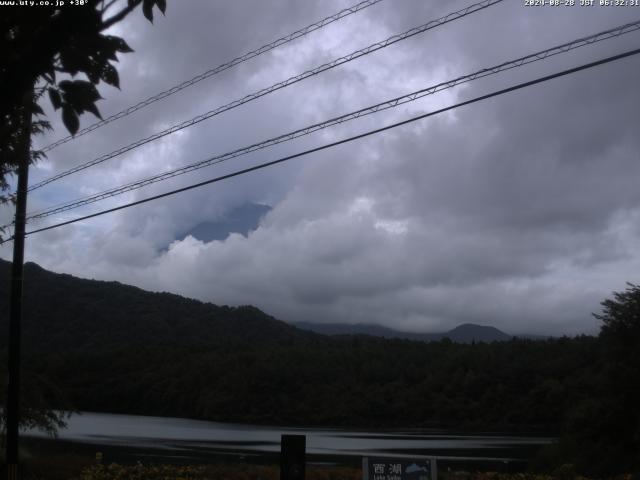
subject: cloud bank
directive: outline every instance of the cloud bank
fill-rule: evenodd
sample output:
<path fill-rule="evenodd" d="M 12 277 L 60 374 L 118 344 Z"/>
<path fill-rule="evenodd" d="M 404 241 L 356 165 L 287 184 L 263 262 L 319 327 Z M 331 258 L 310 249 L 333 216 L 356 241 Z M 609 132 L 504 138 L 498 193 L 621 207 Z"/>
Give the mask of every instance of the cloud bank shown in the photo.
<path fill-rule="evenodd" d="M 27 257 L 49 269 L 91 278 L 116 280 L 153 290 L 168 291 L 221 304 L 252 304 L 283 320 L 370 323 L 414 331 L 444 330 L 464 322 L 490 324 L 511 333 L 574 334 L 598 329 L 590 313 L 599 311 L 599 302 L 630 281 L 638 281 L 640 232 L 640 163 L 638 59 L 634 57 L 454 111 L 265 170 L 171 198 L 28 237 Z M 504 2 L 469 17 L 441 27 L 268 96 L 37 191 L 29 198 L 33 210 L 186 164 L 486 67 L 625 23 L 630 10 L 600 7 L 528 8 L 520 2 Z M 104 90 L 101 108 L 106 115 L 349 5 L 343 1 L 170 2 L 167 15 L 151 27 L 139 14 L 116 28 L 137 51 L 121 59 L 121 91 Z M 34 182 L 327 61 L 465 6 L 467 2 L 428 3 L 387 1 L 211 79 L 51 152 L 31 173 Z M 375 128 L 526 80 L 630 49 L 640 41 L 639 33 L 632 34 L 466 85 L 384 112 L 117 198 L 102 206 L 138 199 Z M 254 232 L 207 243 L 176 235 L 250 201 L 274 207 Z M 56 114 L 50 113 L 59 137 L 63 131 Z M 3 246 L 0 255 L 10 259 L 10 248 Z M 56 135 L 38 140 L 45 145 Z M 97 211 L 98 204 L 79 213 Z"/>

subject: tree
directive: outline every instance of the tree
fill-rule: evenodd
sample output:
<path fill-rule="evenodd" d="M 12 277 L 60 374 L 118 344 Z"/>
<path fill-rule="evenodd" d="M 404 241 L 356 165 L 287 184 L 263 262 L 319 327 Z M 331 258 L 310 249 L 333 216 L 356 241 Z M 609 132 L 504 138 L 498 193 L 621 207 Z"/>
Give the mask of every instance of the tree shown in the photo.
<path fill-rule="evenodd" d="M 100 119 L 96 103 L 101 97 L 96 87 L 100 81 L 119 88 L 119 76 L 115 65 L 117 54 L 133 51 L 122 38 L 103 33 L 110 27 L 121 21 L 140 6 L 146 18 L 153 22 L 153 8 L 157 7 L 164 15 L 167 0 L 79 0 L 72 5 L 70 1 L 60 2 L 60 6 L 27 5 L 3 6 L 0 18 L 0 193 L 9 190 L 8 177 L 15 174 L 18 166 L 24 162 L 24 139 L 41 132 L 51 127 L 38 103 L 47 95 L 55 110 L 60 110 L 64 125 L 72 135 L 78 131 L 80 115 L 88 111 Z M 26 397 L 20 420 L 23 426 L 40 428 L 52 434 L 64 419 L 57 413 L 48 410 L 43 402 L 43 383 L 39 382 Z M 29 164 L 41 157 L 43 153 L 30 151 Z M 0 204 L 13 200 L 13 195 L 0 195 Z M 35 120 L 25 123 L 25 118 L 36 116 Z M 0 430 L 6 423 L 0 420 Z"/>
<path fill-rule="evenodd" d="M 27 429 L 38 429 L 52 436 L 56 436 L 58 428 L 65 427 L 69 412 L 72 408 L 66 397 L 59 387 L 48 379 L 36 373 L 30 368 L 23 368 L 23 382 L 21 382 L 21 396 L 24 400 L 21 414 L 21 427 Z M 0 452 L 0 458 L 3 454 L 5 446 L 3 436 L 6 429 L 6 412 L 0 404 Z M 0 398 L 6 398 L 6 380 L 4 372 L 0 372 Z M 58 408 L 65 408 L 65 410 L 47 408 L 53 403 Z"/>
<path fill-rule="evenodd" d="M 566 420 L 566 432 L 559 445 L 564 457 L 563 462 L 571 459 L 579 470 L 592 475 L 605 476 L 640 471 L 640 374 L 640 286 L 629 283 L 625 292 L 614 292 L 613 298 L 602 301 L 602 313 L 593 316 L 602 322 L 597 348 L 592 360 L 595 367 L 591 376 L 589 391 L 585 393 L 584 398 L 573 407 Z"/>
<path fill-rule="evenodd" d="M 593 315 L 602 322 L 600 336 L 603 352 L 603 382 L 605 403 L 608 407 L 609 424 L 600 433 L 601 441 L 608 442 L 609 448 L 615 450 L 615 467 L 618 471 L 635 472 L 640 471 L 640 396 L 640 286 L 628 282 L 625 292 L 614 292 L 614 299 L 607 299 L 601 303 L 603 309 L 602 314 Z"/>
<path fill-rule="evenodd" d="M 614 299 L 608 299 L 602 302 L 603 310 L 603 314 L 594 314 L 595 317 L 602 322 L 600 334 L 601 339 L 615 349 L 611 352 L 617 355 L 621 354 L 626 357 L 631 351 L 637 352 L 640 339 L 640 285 L 628 283 L 627 289 L 623 292 L 614 292 Z"/>
<path fill-rule="evenodd" d="M 8 190 L 7 176 L 13 173 L 20 161 L 19 155 L 22 124 L 22 109 L 35 85 L 37 91 L 28 107 L 39 119 L 34 122 L 31 133 L 37 133 L 50 126 L 42 118 L 43 112 L 37 101 L 46 93 L 56 111 L 60 109 L 63 123 L 72 135 L 79 129 L 79 116 L 87 111 L 100 118 L 96 103 L 101 97 L 96 87 L 101 81 L 119 88 L 119 75 L 114 63 L 117 59 L 117 54 L 133 51 L 122 38 L 105 34 L 105 30 L 119 22 L 141 5 L 144 14 L 149 21 L 153 21 L 153 7 L 157 6 L 164 15 L 167 0 L 82 0 L 83 5 L 62 5 L 56 8 L 47 6 L 3 6 L 0 18 L 0 151 L 0 192 Z M 30 161 L 37 160 L 42 154 L 34 152 Z M 8 201 L 12 196 L 2 196 L 0 200 Z M 75 78 L 81 75 L 87 79 Z"/>

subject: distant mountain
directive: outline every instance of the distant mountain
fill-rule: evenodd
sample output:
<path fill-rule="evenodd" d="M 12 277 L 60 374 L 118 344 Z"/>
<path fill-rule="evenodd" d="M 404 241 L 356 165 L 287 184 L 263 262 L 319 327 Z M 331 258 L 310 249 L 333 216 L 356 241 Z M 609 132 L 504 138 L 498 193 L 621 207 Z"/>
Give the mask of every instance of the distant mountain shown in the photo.
<path fill-rule="evenodd" d="M 370 324 L 323 323 L 301 322 L 290 323 L 300 329 L 306 330 L 325 335 L 366 335 L 387 338 L 399 338 L 417 340 L 425 340 L 425 335 L 416 333 L 398 331 L 378 325 Z"/>
<path fill-rule="evenodd" d="M 324 323 L 296 322 L 291 324 L 298 328 L 326 335 L 367 335 L 392 339 L 396 338 L 420 341 L 437 341 L 448 338 L 454 342 L 460 343 L 483 342 L 506 341 L 510 340 L 512 336 L 494 327 L 471 324 L 463 324 L 447 332 L 429 333 L 404 332 L 377 325 L 366 324 Z M 533 338 L 534 336 L 525 336 L 521 338 Z M 538 339 L 545 339 L 541 335 Z"/>
<path fill-rule="evenodd" d="M 216 240 L 223 241 L 233 233 L 238 233 L 246 237 L 251 232 L 257 229 L 262 218 L 271 210 L 271 206 L 252 203 L 248 203 L 231 210 L 221 218 L 215 221 L 210 221 L 199 223 L 189 230 L 177 236 L 176 240 L 181 240 L 190 235 L 199 240 L 206 243 Z"/>
<path fill-rule="evenodd" d="M 464 343 L 469 343 L 473 341 L 480 342 L 509 341 L 513 337 L 492 326 L 484 326 L 473 324 L 463 324 L 441 335 L 450 339 L 455 342 Z"/>

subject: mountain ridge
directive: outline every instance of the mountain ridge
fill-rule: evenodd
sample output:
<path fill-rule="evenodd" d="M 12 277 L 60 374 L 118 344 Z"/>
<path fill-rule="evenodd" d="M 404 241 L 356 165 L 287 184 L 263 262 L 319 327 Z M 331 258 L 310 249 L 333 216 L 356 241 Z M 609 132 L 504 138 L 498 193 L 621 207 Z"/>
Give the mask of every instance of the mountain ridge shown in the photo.
<path fill-rule="evenodd" d="M 78 343 L 85 348 L 101 348 L 107 345 L 135 343 L 135 339 L 149 341 L 153 343 L 204 344 L 226 341 L 239 342 L 262 341 L 291 341 L 315 335 L 365 335 L 390 339 L 401 339 L 424 342 L 440 341 L 446 338 L 457 343 L 508 341 L 515 337 L 494 327 L 469 323 L 460 325 L 446 332 L 423 333 L 405 332 L 375 324 L 318 323 L 301 321 L 295 322 L 283 322 L 250 305 L 234 307 L 216 305 L 166 292 L 152 292 L 119 282 L 84 279 L 71 275 L 51 272 L 32 262 L 25 263 L 24 324 L 25 339 L 34 339 L 36 348 L 47 350 L 50 339 L 55 339 L 55 344 L 69 348 L 78 348 Z M 0 259 L 0 295 L 8 299 L 9 289 L 10 262 Z M 5 301 L 0 307 L 0 326 L 7 320 L 8 307 Z M 65 331 L 73 327 L 75 344 L 65 341 Z M 514 336 L 518 338 L 543 339 L 550 337 Z"/>
<path fill-rule="evenodd" d="M 379 325 L 371 324 L 321 323 L 308 322 L 292 322 L 291 324 L 301 329 L 332 336 L 339 335 L 365 335 L 393 339 L 402 339 L 427 342 L 442 340 L 446 338 L 454 342 L 460 343 L 508 341 L 513 338 L 536 339 L 544 339 L 550 337 L 530 335 L 510 335 L 490 325 L 481 325 L 470 323 L 461 324 L 448 331 L 425 333 L 401 331 Z"/>
<path fill-rule="evenodd" d="M 251 306 L 220 306 L 166 292 L 151 292 L 118 282 L 82 279 L 71 275 L 51 272 L 29 261 L 24 267 L 23 332 L 25 348 L 43 351 L 58 349 L 103 349 L 115 346 L 146 344 L 211 345 L 226 343 L 243 343 L 257 341 L 284 342 L 307 338 L 316 334 L 297 329 Z M 9 298 L 11 263 L 0 259 L 0 298 Z M 8 302 L 1 302 L 0 307 L 0 327 L 5 328 L 8 323 Z"/>

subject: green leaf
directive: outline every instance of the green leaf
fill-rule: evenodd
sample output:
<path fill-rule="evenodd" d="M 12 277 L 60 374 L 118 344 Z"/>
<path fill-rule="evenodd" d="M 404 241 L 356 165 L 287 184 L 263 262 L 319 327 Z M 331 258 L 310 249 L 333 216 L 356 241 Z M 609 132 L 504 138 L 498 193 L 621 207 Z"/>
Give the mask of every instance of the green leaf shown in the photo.
<path fill-rule="evenodd" d="M 71 105 L 65 103 L 62 107 L 62 119 L 65 126 L 72 135 L 75 135 L 79 128 L 79 120 L 77 115 Z"/>
<path fill-rule="evenodd" d="M 100 51 L 100 55 L 101 55 L 106 59 L 112 61 L 118 62 L 118 58 L 117 57 L 115 48 L 110 46 L 106 46 L 108 47 L 104 48 Z"/>
<path fill-rule="evenodd" d="M 108 84 L 114 86 L 119 89 L 120 88 L 119 83 L 119 76 L 116 68 L 109 64 L 104 66 L 102 71 L 101 78 Z"/>
<path fill-rule="evenodd" d="M 73 81 L 66 80 L 59 83 L 59 86 L 63 92 L 63 103 L 68 105 L 78 113 L 81 113 L 87 109 L 86 107 L 101 98 L 101 97 L 96 88 L 91 82 L 81 80 Z"/>
<path fill-rule="evenodd" d="M 98 109 L 94 103 L 90 104 L 85 106 L 85 110 L 90 112 L 100 119 L 101 121 L 102 119 L 102 117 Z"/>
<path fill-rule="evenodd" d="M 61 107 L 62 103 L 62 100 L 60 94 L 57 90 L 53 88 L 49 88 L 48 91 L 49 97 L 52 104 L 52 105 L 56 111 L 57 110 Z"/>
<path fill-rule="evenodd" d="M 74 123 L 71 115 L 67 111 L 65 119 L 64 107 L 67 107 L 67 110 L 72 110 L 77 118 L 77 116 L 87 111 L 92 113 L 99 118 L 101 118 L 100 113 L 95 104 L 96 101 L 102 98 L 94 85 L 89 82 L 81 80 L 69 81 L 60 82 L 60 86 L 63 91 L 63 119 L 71 132 L 69 125 L 73 126 Z M 67 125 L 67 121 L 71 123 Z"/>
<path fill-rule="evenodd" d="M 60 52 L 60 61 L 64 70 L 73 76 L 79 73 L 86 65 L 87 60 L 78 49 L 72 46 L 72 47 L 63 48 Z"/>
<path fill-rule="evenodd" d="M 115 50 L 119 52 L 125 53 L 129 53 L 134 51 L 126 42 L 125 40 L 119 37 L 108 35 L 104 37 Z"/>
<path fill-rule="evenodd" d="M 142 6 L 144 16 L 152 23 L 153 23 L 153 11 L 152 11 L 154 3 L 155 0 L 144 0 L 143 3 L 143 8 Z"/>
<path fill-rule="evenodd" d="M 60 82 L 59 82 L 58 86 L 66 93 L 71 89 L 73 88 L 73 82 L 69 80 L 64 80 Z"/>
<path fill-rule="evenodd" d="M 81 103 L 92 103 L 102 98 L 94 84 L 83 80 L 78 80 L 71 82 L 72 84 L 70 90 L 68 87 L 67 93 L 70 94 Z M 62 82 L 59 84 L 62 85 Z"/>
<path fill-rule="evenodd" d="M 93 84 L 98 84 L 100 80 L 101 76 L 102 66 L 95 62 L 91 62 L 89 66 L 85 69 L 85 73 L 89 79 Z"/>
<path fill-rule="evenodd" d="M 44 111 L 42 109 L 36 102 L 32 102 L 31 108 L 32 112 L 33 113 L 37 115 L 44 115 Z"/>

